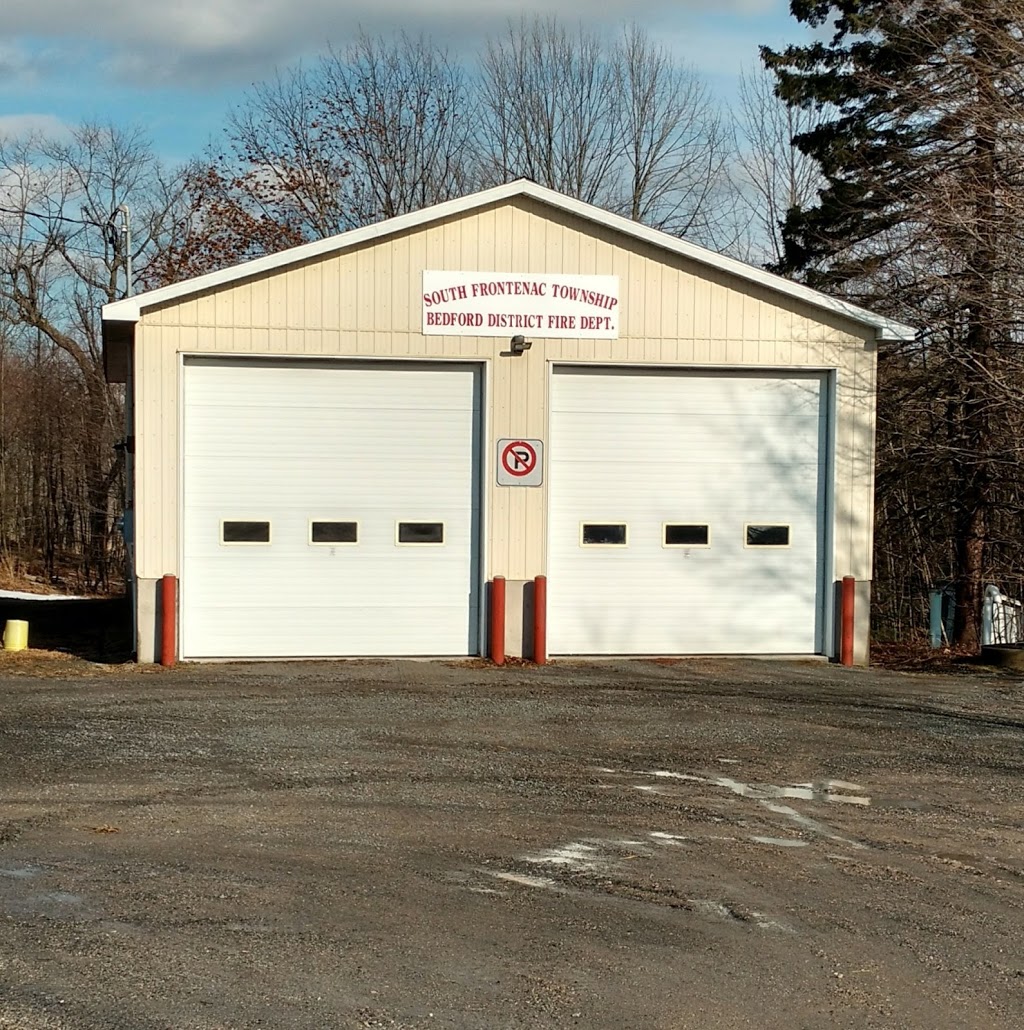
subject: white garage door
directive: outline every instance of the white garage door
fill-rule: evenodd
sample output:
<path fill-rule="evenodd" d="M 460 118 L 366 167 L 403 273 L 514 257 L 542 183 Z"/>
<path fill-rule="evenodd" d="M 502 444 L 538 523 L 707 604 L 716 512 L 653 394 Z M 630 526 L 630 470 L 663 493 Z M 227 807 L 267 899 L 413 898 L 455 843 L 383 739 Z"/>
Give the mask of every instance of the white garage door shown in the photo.
<path fill-rule="evenodd" d="M 182 654 L 186 658 L 375 655 L 458 655 L 479 653 L 479 375 L 473 367 L 211 360 L 187 361 L 184 371 Z"/>
<path fill-rule="evenodd" d="M 827 393 L 822 374 L 759 375 L 558 369 L 552 379 L 550 492 L 549 639 L 552 654 L 815 653 L 823 650 Z"/>

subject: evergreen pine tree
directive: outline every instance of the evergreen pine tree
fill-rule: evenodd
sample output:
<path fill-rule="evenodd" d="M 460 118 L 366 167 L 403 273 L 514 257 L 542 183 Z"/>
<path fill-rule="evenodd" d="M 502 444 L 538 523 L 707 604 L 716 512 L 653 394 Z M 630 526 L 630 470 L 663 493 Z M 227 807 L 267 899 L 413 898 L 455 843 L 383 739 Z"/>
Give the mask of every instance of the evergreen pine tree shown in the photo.
<path fill-rule="evenodd" d="M 815 205 L 790 211 L 783 225 L 784 254 L 775 271 L 800 276 L 812 286 L 847 296 L 923 327 L 914 355 L 889 355 L 892 369 L 913 370 L 923 421 L 905 428 L 919 452 L 901 451 L 908 469 L 916 472 L 918 497 L 935 499 L 935 476 L 941 482 L 945 519 L 936 520 L 951 541 L 947 570 L 957 587 L 956 643 L 976 649 L 984 585 L 993 568 L 994 527 L 1022 536 L 1017 480 L 1022 396 L 1021 356 L 1024 239 L 1024 0 L 791 0 L 792 15 L 821 34 L 821 41 L 776 51 L 763 47 L 762 58 L 776 76 L 778 96 L 791 107 L 827 104 L 834 114 L 794 140 L 799 150 L 818 161 L 826 182 Z"/>

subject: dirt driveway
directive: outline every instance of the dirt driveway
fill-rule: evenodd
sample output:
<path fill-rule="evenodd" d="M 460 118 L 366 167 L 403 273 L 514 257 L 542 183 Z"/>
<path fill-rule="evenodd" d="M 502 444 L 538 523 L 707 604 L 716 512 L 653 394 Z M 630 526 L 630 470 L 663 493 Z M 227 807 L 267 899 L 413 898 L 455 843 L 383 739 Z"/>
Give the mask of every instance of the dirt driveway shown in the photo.
<path fill-rule="evenodd" d="M 1001 675 L 919 676 L 802 664 L 696 661 L 616 662 L 510 669 L 409 662 L 194 667 L 147 673 L 54 666 L 48 675 L 10 675 L 11 661 L 0 667 L 0 1028 L 443 1028 L 1024 1027 L 1024 684 Z"/>

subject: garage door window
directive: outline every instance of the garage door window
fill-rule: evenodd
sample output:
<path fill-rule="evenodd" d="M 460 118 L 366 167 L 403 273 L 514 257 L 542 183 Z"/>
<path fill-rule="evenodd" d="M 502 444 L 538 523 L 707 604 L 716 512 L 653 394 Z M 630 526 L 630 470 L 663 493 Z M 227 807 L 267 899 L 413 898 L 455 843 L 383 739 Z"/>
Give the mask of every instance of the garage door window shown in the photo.
<path fill-rule="evenodd" d="M 269 521 L 251 520 L 222 520 L 221 525 L 221 543 L 226 544 L 257 545 L 265 545 L 271 543 L 271 525 Z"/>
<path fill-rule="evenodd" d="M 606 547 L 615 546 L 627 546 L 627 525 L 623 523 L 581 523 L 581 545 Z"/>
<path fill-rule="evenodd" d="M 745 528 L 746 537 L 745 542 L 747 547 L 790 547 L 790 526 L 778 524 L 747 524 Z"/>
<path fill-rule="evenodd" d="M 665 523 L 663 527 L 663 546 L 668 547 L 710 547 L 710 527 L 706 524 L 695 524 Z"/>
<path fill-rule="evenodd" d="M 444 522 L 414 522 L 410 521 L 397 523 L 397 543 L 407 545 L 440 545 L 444 543 Z"/>
<path fill-rule="evenodd" d="M 310 520 L 310 543 L 323 545 L 356 544 L 358 540 L 358 523 L 354 521 L 332 521 Z"/>

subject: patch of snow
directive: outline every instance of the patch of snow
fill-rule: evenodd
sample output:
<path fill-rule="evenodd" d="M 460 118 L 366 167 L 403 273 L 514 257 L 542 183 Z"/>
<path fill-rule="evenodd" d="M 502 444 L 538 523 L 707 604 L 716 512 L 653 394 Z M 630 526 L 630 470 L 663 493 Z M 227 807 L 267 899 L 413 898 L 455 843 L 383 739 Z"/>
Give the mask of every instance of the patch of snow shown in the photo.
<path fill-rule="evenodd" d="M 85 600 L 89 599 L 79 595 L 45 594 L 38 594 L 20 591 L 8 590 L 0 590 L 0 599 L 43 601 Z"/>
<path fill-rule="evenodd" d="M 789 838 L 781 838 L 755 835 L 750 838 L 753 842 L 769 845 L 794 848 L 808 846 L 808 842 L 801 840 Z"/>
<path fill-rule="evenodd" d="M 536 877 L 513 873 L 501 872 L 495 872 L 491 874 L 498 879 L 526 886 L 542 889 L 551 889 L 555 887 L 556 883 L 553 879 L 546 877 Z"/>
<path fill-rule="evenodd" d="M 659 831 L 649 832 L 649 836 L 661 843 L 673 845 L 678 845 L 679 842 L 689 839 L 688 837 Z"/>
<path fill-rule="evenodd" d="M 523 861 L 572 869 L 578 871 L 592 871 L 601 867 L 606 864 L 599 858 L 600 852 L 596 846 L 580 842 L 568 844 L 532 855 L 523 856 Z"/>

